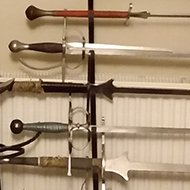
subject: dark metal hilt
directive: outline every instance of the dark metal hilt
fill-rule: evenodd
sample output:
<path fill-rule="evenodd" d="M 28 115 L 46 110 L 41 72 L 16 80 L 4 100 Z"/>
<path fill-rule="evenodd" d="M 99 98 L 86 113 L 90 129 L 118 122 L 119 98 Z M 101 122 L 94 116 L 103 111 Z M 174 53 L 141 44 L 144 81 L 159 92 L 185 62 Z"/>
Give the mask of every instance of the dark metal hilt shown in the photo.
<path fill-rule="evenodd" d="M 18 134 L 22 132 L 24 130 L 34 131 L 37 132 L 54 133 L 61 133 L 68 132 L 68 124 L 56 122 L 42 122 L 30 123 L 26 123 L 24 124 L 21 120 L 17 119 L 16 119 L 12 121 L 10 125 L 11 130 L 14 134 Z"/>
<path fill-rule="evenodd" d="M 9 43 L 9 47 L 10 51 L 15 52 L 13 53 L 17 53 L 24 50 L 29 50 L 42 52 L 47 53 L 61 53 L 65 52 L 63 50 L 63 45 L 60 43 L 45 42 L 39 43 L 35 43 L 29 44 L 23 43 L 17 40 L 14 40 Z"/>

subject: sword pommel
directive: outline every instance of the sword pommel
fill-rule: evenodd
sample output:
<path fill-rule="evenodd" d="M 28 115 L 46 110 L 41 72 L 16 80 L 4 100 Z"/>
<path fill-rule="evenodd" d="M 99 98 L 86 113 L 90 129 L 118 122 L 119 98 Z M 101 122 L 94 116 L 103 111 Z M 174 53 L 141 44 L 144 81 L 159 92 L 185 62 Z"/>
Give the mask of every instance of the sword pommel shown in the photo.
<path fill-rule="evenodd" d="M 18 134 L 22 132 L 23 130 L 23 124 L 21 120 L 16 119 L 12 121 L 10 125 L 11 130 L 14 134 Z"/>
<path fill-rule="evenodd" d="M 31 5 L 26 9 L 25 13 L 27 18 L 32 21 L 33 20 L 37 19 L 39 17 L 46 16 L 50 15 L 49 16 L 53 15 L 51 13 L 51 11 L 46 11 L 38 8 L 32 5 Z"/>
<path fill-rule="evenodd" d="M 30 47 L 26 44 L 22 43 L 17 40 L 12 40 L 14 41 L 11 41 L 8 47 L 9 47 L 10 51 L 15 52 L 13 53 L 17 53 L 23 50 L 25 50 L 29 48 Z"/>
<path fill-rule="evenodd" d="M 39 43 L 26 44 L 18 41 L 19 40 L 14 40 L 10 42 L 9 47 L 10 51 L 15 52 L 13 53 L 17 53 L 24 50 L 31 50 L 40 52 L 49 53 L 61 53 L 65 52 L 63 50 L 62 44 L 60 43 L 45 42 Z"/>

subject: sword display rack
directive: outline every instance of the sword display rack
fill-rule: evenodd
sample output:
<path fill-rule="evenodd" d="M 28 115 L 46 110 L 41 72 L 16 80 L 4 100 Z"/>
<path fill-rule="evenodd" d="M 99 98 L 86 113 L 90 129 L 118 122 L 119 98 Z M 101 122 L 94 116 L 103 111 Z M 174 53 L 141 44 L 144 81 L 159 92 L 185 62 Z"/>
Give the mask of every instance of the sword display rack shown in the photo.
<path fill-rule="evenodd" d="M 92 95 L 88 94 L 87 97 L 87 111 L 91 110 L 90 111 L 90 121 L 92 125 L 96 125 L 96 95 Z M 88 64 L 88 82 L 94 84 L 95 82 L 95 55 L 94 51 L 90 51 L 89 53 Z M 90 13 L 88 16 L 89 37 L 89 41 L 90 43 L 94 43 L 94 18 L 93 14 Z M 93 128 L 92 131 L 92 158 L 97 158 L 97 139 L 96 128 Z M 98 190 L 99 188 L 99 176 L 97 171 L 96 168 L 93 168 L 93 188 L 94 190 Z M 89 11 L 94 9 L 94 1 L 92 0 L 88 0 L 88 9 Z"/>
<path fill-rule="evenodd" d="M 88 74 L 87 72 L 88 77 L 86 86 L 82 84 L 81 86 L 85 88 L 86 92 L 87 100 L 85 113 L 87 124 L 92 127 L 90 133 L 92 152 L 92 159 L 96 160 L 101 161 L 101 173 L 98 172 L 96 166 L 92 164 L 93 188 L 95 190 L 99 190 L 99 183 L 100 185 L 99 179 L 102 184 L 101 190 L 105 190 L 105 133 L 101 132 L 102 145 L 101 150 L 102 155 L 100 159 L 98 158 L 97 141 L 97 137 L 96 118 L 96 93 L 90 93 L 89 88 L 93 89 L 93 86 L 97 90 L 95 78 L 95 51 L 91 50 L 88 53 Z M 114 92 L 130 93 L 141 94 L 141 93 L 146 94 L 156 94 L 169 95 L 173 94 L 180 95 L 190 95 L 190 89 L 184 89 L 179 90 L 173 89 L 158 89 L 152 88 L 154 89 L 148 88 L 150 89 L 142 88 L 117 88 L 112 84 L 113 80 L 111 80 L 103 85 L 110 87 L 108 90 L 110 94 L 107 97 L 111 99 Z M 89 39 L 89 43 L 94 43 L 94 27 L 93 0 L 88 0 L 88 23 Z M 69 143 L 69 152 L 68 163 L 68 175 L 71 175 L 71 159 L 72 147 L 71 143 L 72 139 L 72 130 L 64 129 L 65 131 L 69 132 L 68 145 Z M 65 71 L 65 58 L 63 55 L 62 67 L 61 65 L 62 73 L 62 87 L 68 85 L 64 83 Z M 5 89 L 12 91 L 14 80 L 5 83 L 5 88 L 1 87 L 2 93 Z M 20 125 L 18 121 L 12 125 L 13 128 L 18 134 L 18 130 L 23 129 L 23 123 L 19 121 Z M 20 151 L 19 154 L 23 154 L 23 149 L 18 146 L 7 147 L 11 149 Z M 189 133 L 189 130 L 185 130 L 175 129 L 175 132 L 184 134 L 185 132 Z M 167 171 L 171 169 L 171 165 L 163 165 L 163 170 Z M 45 89 L 46 82 L 40 81 L 40 83 L 32 83 L 32 85 L 38 84 L 36 85 L 39 86 L 43 84 Z M 64 31 L 66 31 L 66 24 L 68 18 L 64 17 Z M 30 142 L 35 140 L 41 133 L 37 133 L 37 135 L 31 140 L 24 144 L 30 143 Z M 137 132 L 134 130 L 140 131 L 141 129 L 131 129 L 124 129 L 132 132 L 130 133 Z M 72 127 L 73 124 L 69 114 L 69 120 L 68 125 Z M 66 34 L 64 33 L 63 37 L 63 44 L 67 43 L 66 42 Z M 150 132 L 151 129 L 147 129 L 142 128 L 143 132 Z M 70 101 L 70 114 L 73 111 L 72 106 Z M 79 124 L 75 126 L 80 128 L 84 126 Z M 171 132 L 171 129 L 163 129 L 167 132 Z M 128 13 L 131 13 L 132 6 L 130 6 Z M 117 160 L 121 161 L 125 157 L 123 156 Z M 159 132 L 160 129 L 156 128 L 154 132 Z M 183 169 L 188 168 L 186 171 L 189 171 L 189 168 L 184 166 Z M 3 160 L 1 164 L 6 163 L 6 160 Z M 100 90 L 100 92 L 105 95 L 102 89 Z M 55 124 L 49 123 L 47 126 Z M 102 118 L 102 122 L 104 122 L 104 118 Z M 53 83 L 51 85 L 49 82 L 49 88 Z M 60 125 L 62 128 L 63 126 L 61 123 Z M 151 164 L 149 168 L 153 167 Z M 138 165 L 142 167 L 144 165 Z M 158 172 L 159 170 L 158 166 L 157 168 Z M 14 160 L 11 161 L 14 163 Z M 45 124 L 41 124 L 44 126 Z M 178 168 L 182 166 L 178 166 Z M 100 84 L 99 87 L 101 88 Z"/>

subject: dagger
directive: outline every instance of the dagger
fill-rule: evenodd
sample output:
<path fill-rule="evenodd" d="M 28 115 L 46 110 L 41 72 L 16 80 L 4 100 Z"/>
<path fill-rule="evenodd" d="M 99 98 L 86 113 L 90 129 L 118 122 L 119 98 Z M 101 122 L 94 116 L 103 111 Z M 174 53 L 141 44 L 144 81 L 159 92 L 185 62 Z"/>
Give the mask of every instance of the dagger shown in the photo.
<path fill-rule="evenodd" d="M 150 12 L 146 11 L 137 12 L 125 11 L 88 11 L 82 10 L 84 11 L 76 10 L 43 10 L 36 7 L 32 5 L 31 5 L 26 9 L 25 13 L 28 19 L 32 21 L 40 17 L 48 16 L 59 17 L 84 17 L 88 18 L 88 15 L 92 13 L 95 18 L 128 18 L 133 17 L 137 18 L 148 19 L 149 17 L 153 17 L 180 18 L 190 18 L 190 14 L 151 14 Z M 130 4 L 130 8 L 132 5 L 133 4 Z"/>
<path fill-rule="evenodd" d="M 72 55 L 82 55 L 89 52 L 91 50 L 95 51 L 96 56 L 97 55 L 117 55 L 122 56 L 120 55 L 133 56 L 154 56 L 158 57 L 162 56 L 169 57 L 189 57 L 190 55 L 190 54 L 182 53 L 176 53 L 171 50 L 166 49 L 162 48 L 140 47 L 141 46 L 129 46 L 119 45 L 107 44 L 85 43 L 76 42 L 60 43 L 48 42 L 36 43 L 26 44 L 28 43 L 23 43 L 17 40 L 12 40 L 9 44 L 8 46 L 11 52 L 16 53 L 20 52 L 21 51 L 28 50 L 47 53 L 60 53 Z"/>
<path fill-rule="evenodd" d="M 190 95 L 190 91 L 189 87 L 181 86 L 180 89 L 173 87 L 150 87 L 146 86 L 146 87 L 141 86 L 137 87 L 129 85 L 126 87 L 118 87 L 113 84 L 114 80 L 112 79 L 111 79 L 106 82 L 98 84 L 94 84 L 86 83 L 88 84 L 81 83 L 63 82 L 52 82 L 40 80 L 36 81 L 16 81 L 16 79 L 11 79 L 7 81 L 0 83 L 0 94 L 6 91 L 19 92 L 41 93 L 82 93 L 87 94 L 85 93 L 89 92 L 93 94 L 101 94 L 111 100 L 113 99 L 113 95 L 114 93 L 135 94 L 140 94 L 161 95 L 169 95 L 188 96 Z"/>
<path fill-rule="evenodd" d="M 124 179 L 127 181 L 129 180 L 128 174 L 130 171 L 134 171 L 138 172 L 140 171 L 155 172 L 164 172 L 185 173 L 189 173 L 190 171 L 190 165 L 184 164 L 179 164 L 157 163 L 149 163 L 133 162 L 129 161 L 127 157 L 128 153 L 125 153 L 119 157 L 113 159 L 109 159 L 105 160 L 105 172 L 111 172 L 119 175 Z M 19 157 L 7 159 L 0 160 L 0 164 L 26 165 L 31 166 L 37 166 L 45 168 L 53 168 L 51 167 L 60 168 L 68 168 L 68 158 L 66 157 L 61 157 L 57 156 L 59 157 Z M 91 167 L 97 167 L 101 172 L 102 166 L 102 159 L 100 158 L 81 158 L 73 157 L 75 158 L 71 158 L 71 165 L 72 169 L 83 170 L 89 170 L 93 168 Z"/>

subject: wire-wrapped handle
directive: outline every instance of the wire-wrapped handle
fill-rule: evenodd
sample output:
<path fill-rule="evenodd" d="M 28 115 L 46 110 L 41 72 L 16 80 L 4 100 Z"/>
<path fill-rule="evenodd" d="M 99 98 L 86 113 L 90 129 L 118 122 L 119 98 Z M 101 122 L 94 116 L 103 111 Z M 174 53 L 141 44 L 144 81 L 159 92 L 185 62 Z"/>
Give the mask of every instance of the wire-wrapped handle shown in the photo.
<path fill-rule="evenodd" d="M 14 134 L 18 134 L 22 132 L 24 130 L 34 131 L 37 132 L 54 133 L 61 133 L 68 132 L 68 124 L 61 123 L 57 122 L 43 122 L 29 123 L 25 123 L 25 124 L 20 120 L 16 119 L 12 121 L 10 125 L 11 130 Z"/>
<path fill-rule="evenodd" d="M 64 52 L 63 49 L 63 45 L 60 43 L 45 42 L 41 43 L 35 43 L 29 44 L 23 43 L 17 40 L 14 40 L 10 42 L 9 47 L 10 51 L 14 52 L 12 53 L 17 53 L 24 50 L 29 50 L 42 52 L 47 53 L 60 53 Z"/>

